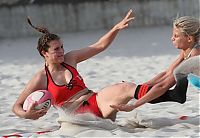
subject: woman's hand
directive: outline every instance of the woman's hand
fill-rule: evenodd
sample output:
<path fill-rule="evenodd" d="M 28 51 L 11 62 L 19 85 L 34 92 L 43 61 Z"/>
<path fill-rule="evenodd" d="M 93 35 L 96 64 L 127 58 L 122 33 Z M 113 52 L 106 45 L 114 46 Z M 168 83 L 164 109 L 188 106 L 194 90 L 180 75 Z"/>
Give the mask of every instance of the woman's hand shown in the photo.
<path fill-rule="evenodd" d="M 37 106 L 37 102 L 35 102 L 35 103 L 30 106 L 30 107 L 26 112 L 25 118 L 28 119 L 36 120 L 43 116 L 47 113 L 47 109 L 43 109 L 37 110 L 36 111 L 35 106 Z"/>
<path fill-rule="evenodd" d="M 122 111 L 129 112 L 135 109 L 136 107 L 134 105 L 120 104 L 118 105 L 110 105 L 110 107 L 116 109 L 118 111 Z"/>
<path fill-rule="evenodd" d="M 132 20 L 134 19 L 133 14 L 131 8 L 128 13 L 126 15 L 124 19 L 117 24 L 116 23 L 115 28 L 120 30 L 125 28 L 128 27 L 128 23 Z"/>

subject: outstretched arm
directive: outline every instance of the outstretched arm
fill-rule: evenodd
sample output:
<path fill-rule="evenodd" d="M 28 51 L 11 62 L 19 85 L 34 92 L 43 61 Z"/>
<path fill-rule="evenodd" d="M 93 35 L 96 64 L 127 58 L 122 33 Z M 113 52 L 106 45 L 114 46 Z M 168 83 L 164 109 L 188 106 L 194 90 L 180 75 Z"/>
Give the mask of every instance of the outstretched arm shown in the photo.
<path fill-rule="evenodd" d="M 151 86 L 152 86 L 158 83 L 159 82 L 160 82 L 166 78 L 166 75 L 167 71 L 164 71 L 160 73 L 150 80 L 142 84 L 145 84 Z"/>
<path fill-rule="evenodd" d="M 165 79 L 159 83 L 153 86 L 148 92 L 148 93 L 141 98 L 139 99 L 134 103 L 134 107 L 136 108 L 142 105 L 155 99 L 159 97 L 169 90 L 174 84 L 175 86 L 175 82 L 176 83 L 173 75 L 172 73 L 170 74 L 165 78 L 167 79 Z"/>
<path fill-rule="evenodd" d="M 119 105 L 111 105 L 112 108 L 114 108 L 119 111 L 124 111 L 128 112 L 131 111 L 140 106 L 157 98 L 161 96 L 162 95 L 175 84 L 175 80 L 173 74 L 171 74 L 167 76 L 162 82 L 158 83 L 151 88 L 148 92 L 147 94 L 146 94 L 141 98 L 137 100 L 134 104 L 130 105 L 123 105 L 125 104 Z"/>
<path fill-rule="evenodd" d="M 150 85 L 148 86 L 153 86 L 161 82 L 166 79 L 168 75 L 172 73 L 175 68 L 183 61 L 183 54 L 181 51 L 177 59 L 172 63 L 168 69 L 160 73 L 150 80 L 144 83 L 145 84 Z"/>
<path fill-rule="evenodd" d="M 70 52 L 65 55 L 65 58 L 68 59 L 71 57 L 73 57 L 75 63 L 78 63 L 82 61 L 86 60 L 91 57 L 103 51 L 104 50 L 112 43 L 119 31 L 123 29 L 128 27 L 128 23 L 135 18 L 133 17 L 132 13 L 132 10 L 129 10 L 129 11 L 125 17 L 118 23 L 107 33 L 103 36 L 95 43 L 87 47 L 77 50 L 72 51 Z"/>
<path fill-rule="evenodd" d="M 162 95 L 174 85 L 176 84 L 176 82 L 174 78 L 173 71 L 177 65 L 178 66 L 181 63 L 183 59 L 182 54 L 181 52 L 179 56 L 170 66 L 169 69 L 162 73 L 158 75 L 150 81 L 147 83 L 149 83 L 153 84 L 151 89 L 148 92 L 148 93 L 141 98 L 136 101 L 133 105 L 112 105 L 110 106 L 116 109 L 116 110 L 123 111 L 130 111 L 140 106 L 157 98 L 161 96 Z"/>

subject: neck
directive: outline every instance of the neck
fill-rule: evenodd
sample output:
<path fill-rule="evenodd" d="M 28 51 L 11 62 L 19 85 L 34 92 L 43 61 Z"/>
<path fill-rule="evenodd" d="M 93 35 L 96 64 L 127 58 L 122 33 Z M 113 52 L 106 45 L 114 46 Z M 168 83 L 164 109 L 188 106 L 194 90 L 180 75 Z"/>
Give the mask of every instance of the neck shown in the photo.
<path fill-rule="evenodd" d="M 184 52 L 184 59 L 185 59 L 189 58 L 192 51 L 195 46 L 195 45 L 191 47 L 190 47 L 185 50 L 183 50 Z"/>
<path fill-rule="evenodd" d="M 63 70 L 63 68 L 60 63 L 55 63 L 57 64 L 53 63 L 46 63 L 46 65 L 48 68 L 50 72 L 59 71 Z"/>

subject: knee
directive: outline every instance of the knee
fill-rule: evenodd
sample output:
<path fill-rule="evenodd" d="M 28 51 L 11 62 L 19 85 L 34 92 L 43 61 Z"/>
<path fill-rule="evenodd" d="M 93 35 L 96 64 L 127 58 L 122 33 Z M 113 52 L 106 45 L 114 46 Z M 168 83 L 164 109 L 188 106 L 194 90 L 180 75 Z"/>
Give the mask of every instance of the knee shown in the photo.
<path fill-rule="evenodd" d="M 136 84 L 135 83 L 125 82 L 121 84 L 121 88 L 123 92 L 125 92 L 126 95 L 127 93 L 129 97 L 133 98 L 134 97 L 134 93 L 136 88 Z"/>
<path fill-rule="evenodd" d="M 135 83 L 125 82 L 124 81 L 121 85 L 122 89 L 126 90 L 127 91 L 132 89 L 137 85 Z"/>
<path fill-rule="evenodd" d="M 184 104 L 186 101 L 186 97 L 184 97 L 178 100 L 178 101 L 180 104 Z"/>

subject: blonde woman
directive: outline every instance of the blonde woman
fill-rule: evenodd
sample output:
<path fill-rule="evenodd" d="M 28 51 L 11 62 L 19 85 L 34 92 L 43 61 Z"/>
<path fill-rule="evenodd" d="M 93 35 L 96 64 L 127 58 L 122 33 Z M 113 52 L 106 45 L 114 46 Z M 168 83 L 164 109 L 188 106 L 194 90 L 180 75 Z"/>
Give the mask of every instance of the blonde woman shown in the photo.
<path fill-rule="evenodd" d="M 119 111 L 130 111 L 148 102 L 151 103 L 156 103 L 168 101 L 183 103 L 186 101 L 186 96 L 187 88 L 188 84 L 187 75 L 186 75 L 182 77 L 177 77 L 180 78 L 176 81 L 173 73 L 175 69 L 179 70 L 179 65 L 192 57 L 199 55 L 200 55 L 200 20 L 189 16 L 185 16 L 179 18 L 174 21 L 173 26 L 173 31 L 171 39 L 174 46 L 178 49 L 180 49 L 180 53 L 177 59 L 170 65 L 168 69 L 162 72 L 156 76 L 152 79 L 143 84 L 137 86 L 136 90 L 134 94 L 134 98 L 139 99 L 132 105 L 127 105 L 121 104 L 115 105 L 111 105 L 111 107 Z M 199 60 L 195 60 L 196 62 L 195 64 L 199 65 Z M 175 85 L 176 85 L 174 89 L 170 90 L 170 88 Z M 180 76 L 180 74 L 176 73 L 177 75 Z"/>

